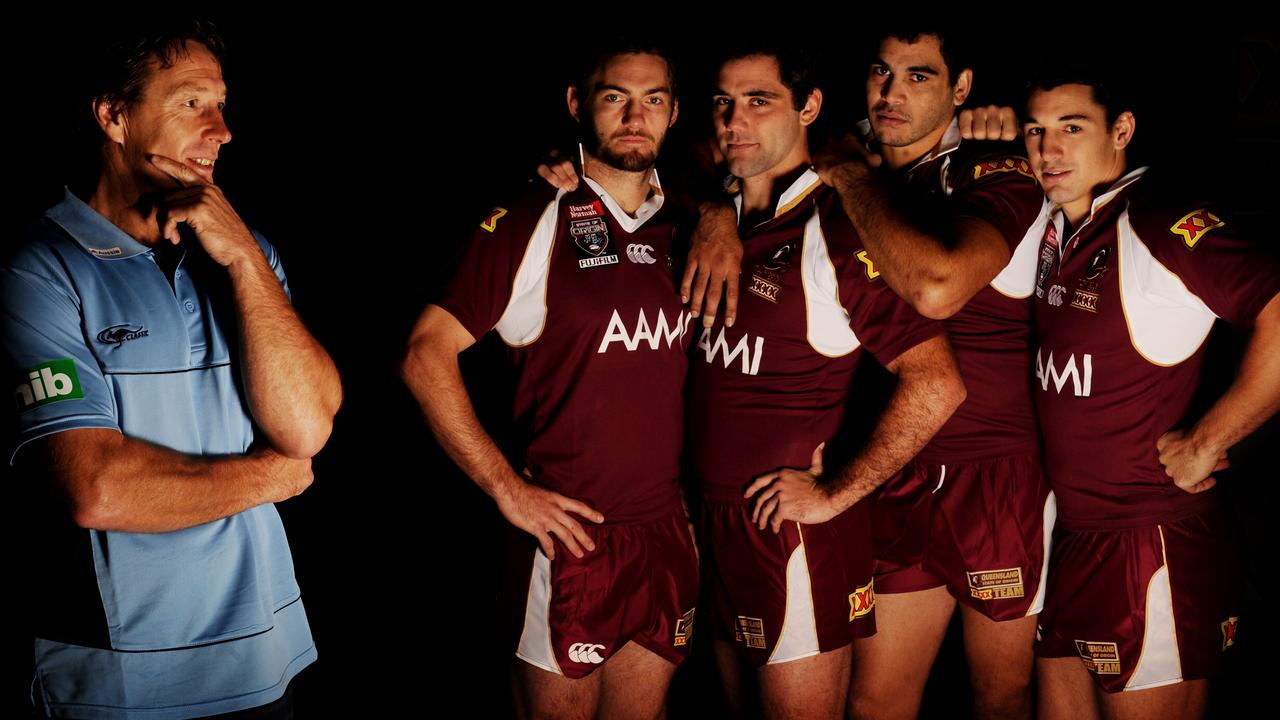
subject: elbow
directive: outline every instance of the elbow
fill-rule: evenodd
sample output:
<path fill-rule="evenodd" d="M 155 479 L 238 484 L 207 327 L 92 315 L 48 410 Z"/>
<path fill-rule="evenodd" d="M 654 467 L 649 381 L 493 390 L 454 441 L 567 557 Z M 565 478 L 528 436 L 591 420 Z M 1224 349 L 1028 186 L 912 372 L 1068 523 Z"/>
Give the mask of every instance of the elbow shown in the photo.
<path fill-rule="evenodd" d="M 327 443 L 333 429 L 333 422 L 331 417 L 319 417 L 302 424 L 286 435 L 279 437 L 269 437 L 270 445 L 280 454 L 293 459 L 310 459 L 320 452 Z"/>
<path fill-rule="evenodd" d="M 941 378 L 939 392 L 939 404 L 944 412 L 944 420 L 949 419 L 965 400 L 967 396 L 967 389 L 960 374 L 954 369 Z"/>
<path fill-rule="evenodd" d="M 921 315 L 934 320 L 944 320 L 951 317 L 961 309 L 968 299 L 960 295 L 944 277 L 933 277 L 922 283 L 920 287 L 911 293 L 910 301 L 913 306 Z"/>
<path fill-rule="evenodd" d="M 80 528 L 96 530 L 111 530 L 119 524 L 113 521 L 119 514 L 113 507 L 107 487 L 106 479 L 97 475 L 91 474 L 85 476 L 63 479 L 62 488 L 67 501 L 72 521 Z"/>

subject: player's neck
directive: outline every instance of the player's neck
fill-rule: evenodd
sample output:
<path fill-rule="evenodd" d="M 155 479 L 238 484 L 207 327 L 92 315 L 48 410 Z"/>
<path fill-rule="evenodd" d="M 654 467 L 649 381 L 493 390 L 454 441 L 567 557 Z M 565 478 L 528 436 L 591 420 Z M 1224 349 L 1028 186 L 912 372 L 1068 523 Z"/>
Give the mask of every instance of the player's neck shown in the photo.
<path fill-rule="evenodd" d="M 86 204 L 140 243 L 153 248 L 161 238 L 156 205 L 148 199 L 131 176 L 108 166 L 101 173 L 92 195 L 86 200 Z"/>
<path fill-rule="evenodd" d="M 652 190 L 651 179 L 652 168 L 641 171 L 628 171 L 615 168 L 584 152 L 584 175 L 599 184 L 627 214 L 633 216 L 637 210 L 648 198 Z"/>
<path fill-rule="evenodd" d="M 741 226 L 752 227 L 773 217 L 780 197 L 810 166 L 808 153 L 804 152 L 798 159 L 789 163 L 780 163 L 774 168 L 752 177 L 742 179 L 742 199 Z"/>
<path fill-rule="evenodd" d="M 898 147 L 879 145 L 879 152 L 886 166 L 891 170 L 897 170 L 915 163 L 937 147 L 951 125 L 952 118 L 948 117 L 946 122 L 942 123 L 920 139 L 908 145 Z"/>

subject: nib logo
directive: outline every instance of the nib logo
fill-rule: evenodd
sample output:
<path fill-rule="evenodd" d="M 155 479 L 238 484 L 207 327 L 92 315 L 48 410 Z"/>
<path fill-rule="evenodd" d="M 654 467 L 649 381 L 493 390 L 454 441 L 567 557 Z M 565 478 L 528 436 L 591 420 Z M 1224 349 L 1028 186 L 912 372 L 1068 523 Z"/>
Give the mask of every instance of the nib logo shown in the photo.
<path fill-rule="evenodd" d="M 15 388 L 14 397 L 19 410 L 24 410 L 58 401 L 84 397 L 73 359 L 65 358 L 47 362 L 27 369 L 26 376 Z"/>
<path fill-rule="evenodd" d="M 598 664 L 602 663 L 604 659 L 596 650 L 605 650 L 605 645 L 586 643 L 575 643 L 568 648 L 568 657 L 574 662 L 588 664 Z"/>

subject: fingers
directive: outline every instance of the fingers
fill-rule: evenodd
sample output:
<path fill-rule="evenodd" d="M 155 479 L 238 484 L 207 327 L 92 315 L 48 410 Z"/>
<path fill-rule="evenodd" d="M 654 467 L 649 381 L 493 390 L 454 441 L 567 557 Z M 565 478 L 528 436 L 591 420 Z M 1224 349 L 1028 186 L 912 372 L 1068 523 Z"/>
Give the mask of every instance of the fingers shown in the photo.
<path fill-rule="evenodd" d="M 597 524 L 603 523 L 604 519 L 603 515 L 593 508 L 579 501 L 569 498 L 562 498 L 560 505 L 561 509 L 566 511 L 575 513 L 580 516 Z"/>
<path fill-rule="evenodd" d="M 984 139 L 982 138 L 975 138 L 974 131 L 974 110 L 966 108 L 960 111 L 957 120 L 960 132 L 963 139 Z"/>
<path fill-rule="evenodd" d="M 734 273 L 729 275 L 725 279 L 725 323 L 726 327 L 732 327 L 736 320 L 736 313 L 739 294 L 739 274 Z"/>
<path fill-rule="evenodd" d="M 546 530 L 557 537 L 575 557 L 582 558 L 584 554 L 584 546 L 588 552 L 595 549 L 594 544 L 579 524 L 566 514 L 560 513 L 556 519 L 557 523 Z"/>
<path fill-rule="evenodd" d="M 542 551 L 546 555 L 549 560 L 554 560 L 555 557 L 554 542 L 550 535 L 546 532 L 532 533 L 537 540 Z"/>
<path fill-rule="evenodd" d="M 578 183 L 578 177 L 571 160 L 561 160 L 557 161 L 550 161 L 546 164 L 539 165 L 537 169 L 538 175 L 555 188 L 571 192 L 577 189 Z"/>
<path fill-rule="evenodd" d="M 823 451 L 825 447 L 825 441 L 816 447 L 812 455 L 811 460 L 810 473 L 820 476 L 823 472 Z"/>
<path fill-rule="evenodd" d="M 702 324 L 704 328 L 710 327 L 713 325 L 719 306 L 723 289 L 724 278 L 714 274 L 709 274 L 706 291 L 704 311 L 702 315 Z"/>
<path fill-rule="evenodd" d="M 753 517 L 753 522 L 757 525 L 758 529 L 763 530 L 768 526 L 773 525 L 775 534 L 778 530 L 779 525 L 770 521 L 777 520 L 780 515 L 777 511 L 781 500 L 780 496 L 775 494 L 762 502 L 757 503 L 755 515 L 759 517 Z"/>
<path fill-rule="evenodd" d="M 1007 142 L 1015 140 L 1018 136 L 1019 128 L 1018 118 L 1012 107 L 1000 107 L 997 112 L 1000 129 L 999 135 L 1000 139 Z"/>
<path fill-rule="evenodd" d="M 744 494 L 744 498 L 749 499 L 757 492 L 765 488 L 776 479 L 780 475 L 777 473 L 770 473 L 756 478 L 748 487 Z"/>
<path fill-rule="evenodd" d="M 679 290 L 680 298 L 682 303 L 686 303 L 690 302 L 690 291 L 692 282 L 695 276 L 698 264 L 694 258 L 690 257 L 686 265 L 681 282 Z M 698 315 L 695 310 L 694 315 Z"/>
<path fill-rule="evenodd" d="M 706 292 L 710 277 L 710 273 L 706 266 L 700 265 L 694 277 L 691 289 L 690 302 L 690 310 L 694 317 L 698 317 L 702 313 L 704 296 Z"/>
<path fill-rule="evenodd" d="M 182 163 L 160 155 L 149 155 L 148 160 L 158 169 L 173 179 L 178 186 L 183 187 L 208 184 L 200 175 Z"/>
<path fill-rule="evenodd" d="M 1217 483 L 1216 479 L 1211 476 L 1191 486 L 1182 488 L 1187 492 L 1193 494 L 1197 494 L 1208 490 L 1214 487 Z"/>
<path fill-rule="evenodd" d="M 781 500 L 780 492 L 781 486 L 776 483 L 766 489 L 756 498 L 753 506 L 752 523 L 758 523 L 761 529 L 763 529 L 767 512 L 764 517 L 762 514 L 771 502 L 775 507 Z"/>

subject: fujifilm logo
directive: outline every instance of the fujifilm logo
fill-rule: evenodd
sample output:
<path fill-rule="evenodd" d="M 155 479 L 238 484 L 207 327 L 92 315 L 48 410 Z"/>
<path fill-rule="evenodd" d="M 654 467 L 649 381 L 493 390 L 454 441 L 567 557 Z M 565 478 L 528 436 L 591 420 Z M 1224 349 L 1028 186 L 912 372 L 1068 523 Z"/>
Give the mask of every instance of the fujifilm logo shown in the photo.
<path fill-rule="evenodd" d="M 1036 379 L 1040 381 L 1042 390 L 1047 391 L 1051 380 L 1057 393 L 1061 394 L 1064 387 L 1070 380 L 1074 396 L 1089 397 L 1091 393 L 1092 375 L 1092 354 L 1082 354 L 1079 366 L 1074 354 L 1070 355 L 1060 369 L 1055 364 L 1053 353 L 1049 353 L 1047 361 L 1042 362 L 1041 349 L 1037 349 L 1036 362 Z"/>
<path fill-rule="evenodd" d="M 58 401 L 84 397 L 73 359 L 66 358 L 51 361 L 27 369 L 27 378 L 18 384 L 14 392 L 15 403 L 20 411 Z"/>

